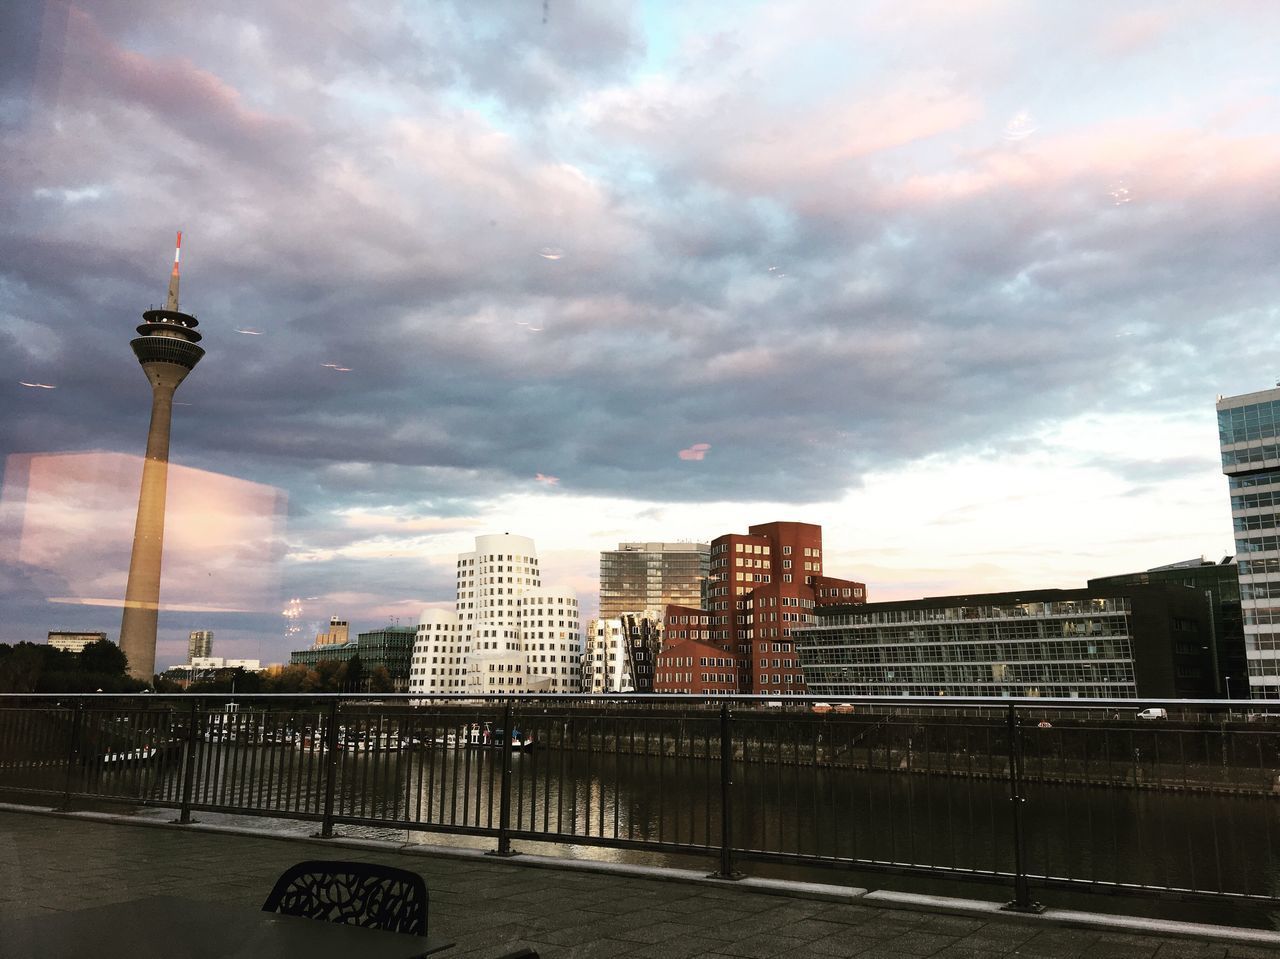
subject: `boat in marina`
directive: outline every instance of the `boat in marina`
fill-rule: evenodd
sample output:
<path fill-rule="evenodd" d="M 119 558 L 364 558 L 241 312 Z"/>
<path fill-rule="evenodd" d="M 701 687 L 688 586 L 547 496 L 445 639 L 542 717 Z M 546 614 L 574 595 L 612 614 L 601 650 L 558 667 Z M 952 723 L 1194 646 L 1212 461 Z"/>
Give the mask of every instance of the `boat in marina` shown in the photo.
<path fill-rule="evenodd" d="M 481 723 L 474 723 L 464 728 L 462 742 L 468 748 L 489 748 L 502 747 L 508 740 L 504 729 L 494 727 L 490 721 Z M 535 742 L 533 736 L 524 734 L 518 729 L 512 729 L 509 740 L 510 747 L 515 750 L 528 751 L 534 747 Z"/>

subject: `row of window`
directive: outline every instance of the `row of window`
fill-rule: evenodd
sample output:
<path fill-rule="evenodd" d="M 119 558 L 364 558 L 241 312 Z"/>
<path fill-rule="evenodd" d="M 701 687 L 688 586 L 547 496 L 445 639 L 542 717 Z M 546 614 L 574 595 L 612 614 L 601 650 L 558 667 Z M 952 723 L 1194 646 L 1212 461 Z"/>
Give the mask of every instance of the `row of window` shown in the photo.
<path fill-rule="evenodd" d="M 1231 507 L 1233 511 L 1276 506 L 1280 506 L 1280 491 L 1274 490 L 1236 495 L 1231 497 Z"/>
<path fill-rule="evenodd" d="M 941 685 L 993 682 L 1018 684 L 1059 682 L 1078 683 L 1131 683 L 1135 681 L 1132 663 L 1109 663 L 1090 665 L 1075 663 L 1020 664 L 1015 663 L 976 663 L 972 664 L 896 664 L 892 667 L 818 667 L 805 669 L 810 687 L 836 683 L 922 683 L 936 686 Z"/>
<path fill-rule="evenodd" d="M 1277 426 L 1280 422 L 1280 403 L 1270 401 L 1221 410 L 1217 413 L 1220 441 L 1224 445 L 1258 439 L 1278 436 Z"/>
<path fill-rule="evenodd" d="M 1250 560 L 1241 560 L 1238 564 L 1238 575 L 1242 576 L 1280 574 L 1280 558 L 1261 558 Z"/>
<path fill-rule="evenodd" d="M 1015 662 L 1038 663 L 1075 661 L 1091 663 L 1132 660 L 1132 647 L 1126 637 L 1098 643 L 1070 642 L 1045 643 L 1041 642 L 976 643 L 902 645 L 898 644 L 823 646 L 798 645 L 801 662 L 810 665 L 833 663 L 958 663 Z"/>
<path fill-rule="evenodd" d="M 1101 613 L 1127 613 L 1132 611 L 1128 597 L 1116 597 L 1013 604 L 993 606 L 971 606 L 918 608 L 873 612 L 851 612 L 827 618 L 832 625 L 885 625 L 901 623 L 967 620 L 1043 618 L 1069 616 L 1081 617 Z"/>
<path fill-rule="evenodd" d="M 1231 450 L 1224 449 L 1221 454 L 1223 469 L 1227 469 L 1250 466 L 1267 462 L 1280 460 L 1280 445 L 1273 443 L 1268 443 L 1260 446 Z"/>
<path fill-rule="evenodd" d="M 1243 476 L 1234 476 L 1228 477 L 1229 489 L 1233 490 L 1269 487 L 1280 483 L 1280 471 L 1270 470 Z"/>
<path fill-rule="evenodd" d="M 1273 512 L 1269 513 L 1256 514 L 1233 517 L 1233 527 L 1236 532 L 1241 532 L 1268 529 L 1274 529 L 1280 526 L 1280 516 Z"/>

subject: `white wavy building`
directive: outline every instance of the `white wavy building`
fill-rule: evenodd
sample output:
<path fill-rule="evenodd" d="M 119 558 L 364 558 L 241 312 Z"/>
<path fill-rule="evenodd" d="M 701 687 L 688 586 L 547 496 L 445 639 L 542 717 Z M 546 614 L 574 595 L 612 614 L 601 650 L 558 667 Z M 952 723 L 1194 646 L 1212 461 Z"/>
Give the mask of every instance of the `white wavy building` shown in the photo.
<path fill-rule="evenodd" d="M 415 643 L 410 681 L 410 693 L 463 693 L 479 695 L 507 692 L 563 693 L 580 691 L 582 640 L 577 598 L 570 590 L 542 588 L 535 544 L 531 538 L 509 534 L 492 534 L 475 538 L 475 551 L 458 555 L 455 612 L 430 609 L 423 612 Z"/>

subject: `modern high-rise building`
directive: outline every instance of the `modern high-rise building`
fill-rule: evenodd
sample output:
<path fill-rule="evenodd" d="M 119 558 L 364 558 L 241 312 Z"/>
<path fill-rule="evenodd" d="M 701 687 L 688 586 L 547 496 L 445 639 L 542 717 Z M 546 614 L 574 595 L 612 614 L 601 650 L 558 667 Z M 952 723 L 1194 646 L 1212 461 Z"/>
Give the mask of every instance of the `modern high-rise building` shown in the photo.
<path fill-rule="evenodd" d="M 747 534 L 726 534 L 713 540 L 710 551 L 710 571 L 703 608 L 667 605 L 663 650 L 656 665 L 655 692 L 733 692 L 784 695 L 806 692 L 791 631 L 813 621 L 813 609 L 824 604 L 866 602 L 865 584 L 824 576 L 821 526 L 806 523 L 778 522 L 750 526 Z"/>
<path fill-rule="evenodd" d="M 173 394 L 206 352 L 197 344 L 203 337 L 194 329 L 198 324 L 194 316 L 179 311 L 179 265 L 181 236 L 179 232 L 165 308 L 145 311 L 137 336 L 130 344 L 152 387 L 151 414 L 122 619 L 119 645 L 127 657 L 130 676 L 150 683 L 154 674 Z"/>
<path fill-rule="evenodd" d="M 703 586 L 709 572 L 710 545 L 700 543 L 632 542 L 619 544 L 616 550 L 602 551 L 600 555 L 600 619 L 615 620 L 626 614 L 636 614 L 646 610 L 661 610 L 668 605 L 697 606 L 701 603 Z"/>
<path fill-rule="evenodd" d="M 582 644 L 578 600 L 570 590 L 543 588 L 534 541 L 526 537 L 503 533 L 476 537 L 474 551 L 458 555 L 455 611 L 425 609 L 418 625 L 410 674 L 410 693 L 577 693 L 580 687 Z"/>
<path fill-rule="evenodd" d="M 196 658 L 208 658 L 212 656 L 213 631 L 209 630 L 194 630 L 189 633 L 188 656 L 187 663 L 193 662 Z"/>
<path fill-rule="evenodd" d="M 1228 476 L 1234 531 L 1250 698 L 1280 699 L 1280 388 L 1229 397 L 1220 397 L 1216 404 L 1223 472 Z"/>

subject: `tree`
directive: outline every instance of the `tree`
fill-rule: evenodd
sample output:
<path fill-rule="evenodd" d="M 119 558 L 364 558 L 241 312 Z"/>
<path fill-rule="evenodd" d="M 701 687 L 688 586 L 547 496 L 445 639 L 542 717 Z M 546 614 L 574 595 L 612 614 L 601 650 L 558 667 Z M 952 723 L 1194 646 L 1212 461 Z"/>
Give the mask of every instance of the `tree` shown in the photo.
<path fill-rule="evenodd" d="M 146 688 L 146 683 L 127 676 L 127 659 L 114 644 L 105 640 L 87 645 L 84 652 L 77 654 L 61 650 L 46 644 L 20 643 L 11 647 L 0 643 L 0 692 L 89 692 L 99 689 L 110 692 L 134 692 Z"/>
<path fill-rule="evenodd" d="M 267 677 L 264 686 L 264 691 L 279 693 L 299 693 L 308 691 L 309 674 L 314 672 L 299 664 L 293 664 L 286 667 L 276 675 Z"/>
<path fill-rule="evenodd" d="M 115 644 L 104 639 L 87 644 L 79 654 L 79 667 L 82 672 L 115 676 L 127 674 L 128 663 L 126 654 Z"/>
<path fill-rule="evenodd" d="M 364 665 L 358 654 L 354 654 L 346 663 L 338 678 L 340 691 L 357 692 L 364 691 L 366 680 Z"/>
<path fill-rule="evenodd" d="M 395 685 L 386 667 L 384 666 L 378 666 L 369 674 L 368 685 L 369 691 L 373 693 L 391 693 L 395 691 Z"/>
<path fill-rule="evenodd" d="M 340 674 L 344 672 L 346 662 L 339 660 L 322 660 L 317 663 L 314 671 L 316 675 L 316 689 L 306 691 L 322 692 L 335 692 L 339 691 Z"/>

